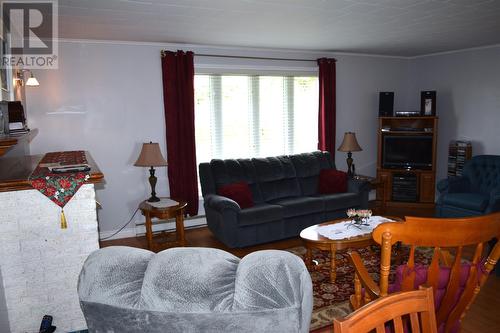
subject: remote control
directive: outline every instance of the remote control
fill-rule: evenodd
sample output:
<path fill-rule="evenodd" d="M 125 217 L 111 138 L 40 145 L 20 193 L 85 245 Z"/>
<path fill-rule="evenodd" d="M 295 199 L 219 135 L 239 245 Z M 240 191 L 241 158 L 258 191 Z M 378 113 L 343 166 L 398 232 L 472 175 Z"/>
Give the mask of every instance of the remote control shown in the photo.
<path fill-rule="evenodd" d="M 39 333 L 43 333 L 52 332 L 51 329 L 52 325 L 53 317 L 49 315 L 44 315 L 43 319 L 42 319 L 40 328 Z"/>
<path fill-rule="evenodd" d="M 52 171 L 54 173 L 59 173 L 78 172 L 83 172 L 90 171 L 90 167 L 86 166 L 75 166 L 73 167 L 63 167 L 53 168 Z"/>

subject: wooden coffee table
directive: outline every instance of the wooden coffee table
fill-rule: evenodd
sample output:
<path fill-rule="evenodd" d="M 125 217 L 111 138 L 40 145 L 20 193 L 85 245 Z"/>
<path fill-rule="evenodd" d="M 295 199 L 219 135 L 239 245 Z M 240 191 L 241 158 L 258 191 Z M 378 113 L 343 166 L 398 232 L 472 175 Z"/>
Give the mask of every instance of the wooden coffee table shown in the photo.
<path fill-rule="evenodd" d="M 313 265 L 312 253 L 312 249 L 316 249 L 324 251 L 330 251 L 331 257 L 330 278 L 331 283 L 334 283 L 336 279 L 336 265 L 335 261 L 336 255 L 336 251 L 351 248 L 362 248 L 376 243 L 373 241 L 371 232 L 357 237 L 334 240 L 324 237 L 317 232 L 317 227 L 348 221 L 348 218 L 343 218 L 311 226 L 301 231 L 300 236 L 304 243 L 306 250 L 305 264 L 310 271 L 320 268 L 323 265 Z M 401 219 L 396 217 L 388 217 L 384 216 L 385 218 L 397 221 L 401 221 Z"/>

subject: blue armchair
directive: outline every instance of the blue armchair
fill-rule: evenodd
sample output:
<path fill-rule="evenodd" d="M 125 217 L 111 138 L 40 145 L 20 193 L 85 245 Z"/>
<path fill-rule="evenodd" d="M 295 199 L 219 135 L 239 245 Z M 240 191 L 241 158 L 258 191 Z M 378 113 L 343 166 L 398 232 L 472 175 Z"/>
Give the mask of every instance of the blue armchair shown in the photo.
<path fill-rule="evenodd" d="M 440 193 L 436 207 L 436 215 L 439 217 L 460 217 L 480 215 L 491 213 L 496 211 L 500 211 L 500 156 L 494 155 L 479 155 L 466 162 L 464 169 L 463 176 L 457 177 L 450 177 L 441 181 L 437 184 L 437 188 Z"/>

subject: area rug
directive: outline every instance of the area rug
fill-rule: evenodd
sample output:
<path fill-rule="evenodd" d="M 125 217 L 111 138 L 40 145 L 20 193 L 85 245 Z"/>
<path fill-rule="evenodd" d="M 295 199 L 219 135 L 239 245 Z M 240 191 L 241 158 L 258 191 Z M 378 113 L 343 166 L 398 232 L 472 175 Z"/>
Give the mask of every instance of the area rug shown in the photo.
<path fill-rule="evenodd" d="M 329 272 L 330 253 L 326 251 L 317 251 L 313 250 L 313 259 L 318 261 L 319 264 L 326 263 L 321 269 L 310 273 L 313 284 L 313 300 L 314 302 L 310 330 L 315 330 L 331 324 L 334 318 L 339 317 L 343 317 L 350 313 L 349 297 L 354 293 L 354 270 L 348 259 L 348 253 L 351 249 L 343 251 L 337 251 L 336 255 L 337 271 L 336 283 L 330 283 Z M 378 281 L 380 266 L 380 249 L 378 246 L 366 247 L 368 248 L 352 249 L 359 253 L 368 271 L 376 281 Z M 432 253 L 427 249 L 417 249 L 415 259 L 422 264 L 428 264 L 432 258 Z M 285 250 L 295 254 L 303 259 L 307 250 L 302 246 L 292 248 Z M 399 261 L 405 262 L 408 257 L 409 252 L 407 248 L 402 248 L 399 253 Z M 390 272 L 394 272 L 396 267 L 391 267 Z M 392 273 L 389 277 L 391 282 L 393 278 Z"/>

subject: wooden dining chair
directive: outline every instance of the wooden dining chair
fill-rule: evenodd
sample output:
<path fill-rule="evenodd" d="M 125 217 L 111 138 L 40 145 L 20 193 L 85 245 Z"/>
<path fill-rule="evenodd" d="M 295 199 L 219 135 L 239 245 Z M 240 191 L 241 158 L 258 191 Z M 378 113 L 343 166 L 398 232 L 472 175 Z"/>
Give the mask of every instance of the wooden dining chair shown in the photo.
<path fill-rule="evenodd" d="M 335 333 L 365 333 L 375 331 L 377 333 L 384 333 L 388 331 L 396 333 L 402 333 L 411 328 L 411 333 L 437 333 L 433 296 L 432 288 L 422 288 L 421 290 L 397 293 L 379 299 L 364 306 L 342 319 L 334 319 L 333 325 Z"/>
<path fill-rule="evenodd" d="M 354 310 L 377 298 L 386 296 L 391 292 L 416 290 L 421 285 L 433 287 L 437 324 L 440 332 L 456 332 L 460 330 L 460 322 L 494 267 L 500 255 L 500 241 L 488 255 L 484 255 L 485 245 L 489 240 L 500 235 L 500 212 L 477 217 L 457 218 L 433 218 L 405 217 L 406 221 L 384 223 L 375 228 L 372 234 L 374 241 L 381 245 L 380 277 L 378 284 L 373 280 L 364 266 L 361 258 L 358 253 L 351 251 L 350 258 L 355 268 L 354 284 L 355 294 L 351 296 L 351 304 Z M 407 263 L 397 267 L 393 283 L 389 284 L 392 248 L 398 241 L 409 247 L 409 255 Z M 417 247 L 428 247 L 432 253 L 432 260 L 428 266 L 417 262 L 415 254 Z"/>

